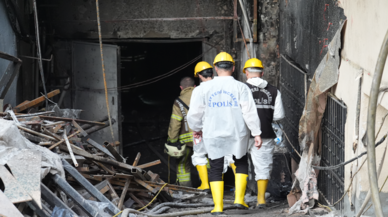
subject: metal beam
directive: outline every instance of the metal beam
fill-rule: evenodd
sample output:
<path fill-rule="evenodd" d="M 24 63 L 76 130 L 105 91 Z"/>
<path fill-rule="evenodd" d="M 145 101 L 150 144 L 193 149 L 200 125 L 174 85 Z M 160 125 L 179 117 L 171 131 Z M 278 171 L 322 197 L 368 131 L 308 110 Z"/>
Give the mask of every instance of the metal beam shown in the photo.
<path fill-rule="evenodd" d="M 87 212 L 90 216 L 95 217 L 101 217 L 101 216 L 96 209 L 75 190 L 69 183 L 57 174 L 56 173 L 53 177 L 52 175 L 52 180 L 57 184 L 59 188 L 63 191 L 69 196 Z M 69 166 L 71 167 L 70 163 Z"/>
<path fill-rule="evenodd" d="M 65 209 L 72 214 L 72 215 L 77 216 L 74 212 L 73 210 L 72 210 L 61 200 L 46 186 L 42 183 L 41 185 L 41 189 L 42 197 L 50 206 L 54 207 L 56 206 L 60 208 Z"/>
<path fill-rule="evenodd" d="M 62 159 L 62 163 L 64 167 L 65 170 L 81 185 L 94 197 L 101 202 L 105 202 L 109 204 L 110 205 L 109 208 L 113 213 L 117 213 L 121 211 L 108 199 L 95 187 L 85 178 L 72 166 L 66 161 L 67 160 Z"/>

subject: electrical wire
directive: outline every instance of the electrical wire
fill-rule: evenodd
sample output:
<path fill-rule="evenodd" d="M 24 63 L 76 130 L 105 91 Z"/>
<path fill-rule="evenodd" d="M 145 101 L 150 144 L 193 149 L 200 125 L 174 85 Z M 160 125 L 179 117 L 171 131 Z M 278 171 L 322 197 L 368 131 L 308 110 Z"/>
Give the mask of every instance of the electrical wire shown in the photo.
<path fill-rule="evenodd" d="M 379 194 L 381 192 L 383 188 L 387 181 L 388 177 L 388 176 L 387 176 L 384 182 L 379 191 Z M 372 203 L 363 213 L 363 215 L 367 212 L 372 205 Z"/>
<path fill-rule="evenodd" d="M 161 188 L 157 194 L 155 196 L 148 204 L 141 208 L 136 211 L 140 211 L 144 209 L 150 205 L 157 197 L 161 192 L 163 189 L 168 183 L 165 183 Z M 116 217 L 123 212 L 123 210 L 113 216 L 114 217 Z"/>
<path fill-rule="evenodd" d="M 108 93 L 106 80 L 106 76 L 104 63 L 103 52 L 102 38 L 101 33 L 100 17 L 99 8 L 99 4 L 98 0 L 96 0 L 96 5 L 97 19 L 98 29 L 99 39 L 101 58 L 102 68 L 104 85 L 105 95 L 107 110 L 109 121 L 110 129 L 112 138 L 112 142 L 114 142 L 115 141 L 112 124 L 110 112 L 109 102 L 108 97 Z"/>

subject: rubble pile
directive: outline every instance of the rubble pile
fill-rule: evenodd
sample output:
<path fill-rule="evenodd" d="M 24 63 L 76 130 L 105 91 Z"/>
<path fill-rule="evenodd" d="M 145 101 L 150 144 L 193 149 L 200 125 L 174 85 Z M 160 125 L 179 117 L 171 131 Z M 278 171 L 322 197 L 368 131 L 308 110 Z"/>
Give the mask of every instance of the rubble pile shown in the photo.
<path fill-rule="evenodd" d="M 76 119 L 78 111 L 69 109 L 59 109 L 57 105 L 46 111 L 37 111 L 33 113 L 24 113 L 27 109 L 38 106 L 45 98 L 38 98 L 31 101 L 27 101 L 13 108 L 0 113 L 0 179 L 0 210 L 7 209 L 8 216 L 31 216 L 35 215 L 44 216 L 120 216 L 123 209 L 129 208 L 147 213 L 160 213 L 168 210 L 167 206 L 161 205 L 166 202 L 177 202 L 174 195 L 180 195 L 179 202 L 202 197 L 207 194 L 197 189 L 168 184 L 161 180 L 158 174 L 151 172 L 148 168 L 155 165 L 160 164 L 160 160 L 138 165 L 141 156 L 139 152 L 133 163 L 129 164 L 117 151 L 120 142 L 106 142 L 102 145 L 92 139 L 90 135 L 104 128 L 109 127 L 108 116 L 96 121 Z M 181 195 L 186 192 L 190 197 Z"/>

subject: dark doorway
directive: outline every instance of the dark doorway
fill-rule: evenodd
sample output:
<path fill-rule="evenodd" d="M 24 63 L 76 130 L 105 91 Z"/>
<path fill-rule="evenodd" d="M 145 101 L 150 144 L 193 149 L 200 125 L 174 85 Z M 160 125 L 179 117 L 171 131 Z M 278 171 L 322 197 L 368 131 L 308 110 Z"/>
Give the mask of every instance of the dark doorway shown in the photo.
<path fill-rule="evenodd" d="M 160 159 L 155 151 L 162 155 L 168 162 L 168 156 L 164 153 L 163 148 L 167 138 L 167 133 L 172 109 L 173 101 L 179 96 L 180 92 L 179 82 L 183 77 L 188 76 L 193 77 L 195 64 L 202 59 L 189 64 L 170 76 L 150 84 L 130 89 L 121 89 L 121 100 L 123 120 L 122 124 L 123 154 L 131 165 L 139 151 L 141 154 L 139 165 Z M 121 52 L 121 86 L 131 85 L 151 79 L 169 72 L 191 61 L 202 53 L 202 42 L 189 42 L 187 43 L 123 43 L 119 44 Z M 162 162 L 161 164 L 146 169 L 159 174 L 164 181 L 168 182 L 168 166 Z M 176 175 L 171 169 L 170 183 L 175 183 Z M 144 138 L 149 139 L 149 143 L 154 149 L 154 151 L 150 149 L 146 142 L 142 142 Z M 175 160 L 171 158 L 170 163 L 171 168 L 175 167 Z M 198 85 L 198 78 L 196 82 Z"/>

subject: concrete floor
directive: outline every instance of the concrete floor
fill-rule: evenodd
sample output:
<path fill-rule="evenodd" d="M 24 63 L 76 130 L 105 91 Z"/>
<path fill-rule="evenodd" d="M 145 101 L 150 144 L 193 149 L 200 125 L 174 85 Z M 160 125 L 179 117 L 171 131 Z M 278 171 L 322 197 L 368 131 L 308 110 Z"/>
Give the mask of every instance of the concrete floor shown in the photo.
<path fill-rule="evenodd" d="M 221 216 L 231 216 L 262 217 L 266 216 L 271 217 L 301 216 L 320 216 L 328 213 L 327 211 L 321 208 L 313 209 L 308 215 L 302 214 L 298 214 L 288 215 L 288 211 L 289 207 L 286 200 L 280 201 L 273 201 L 270 197 L 267 201 L 267 208 L 263 209 L 256 209 L 252 207 L 255 207 L 256 201 L 252 201 L 247 204 L 252 208 L 248 210 L 228 209 L 224 210 L 224 215 L 218 215 Z M 233 193 L 229 192 L 225 192 L 224 197 L 224 207 L 231 205 L 234 199 Z M 207 214 L 189 215 L 187 216 L 191 217 L 214 217 L 209 213 L 205 213 Z M 168 213 L 183 211 L 194 210 L 190 208 L 181 209 L 169 209 Z M 207 195 L 205 199 L 201 199 L 203 203 L 207 203 L 211 202 L 211 195 Z M 246 202 L 248 202 L 247 197 L 246 198 Z M 197 209 L 203 209 L 201 208 L 194 208 Z M 200 201 L 195 201 L 198 202 Z M 210 207 L 205 207 L 208 208 Z"/>

